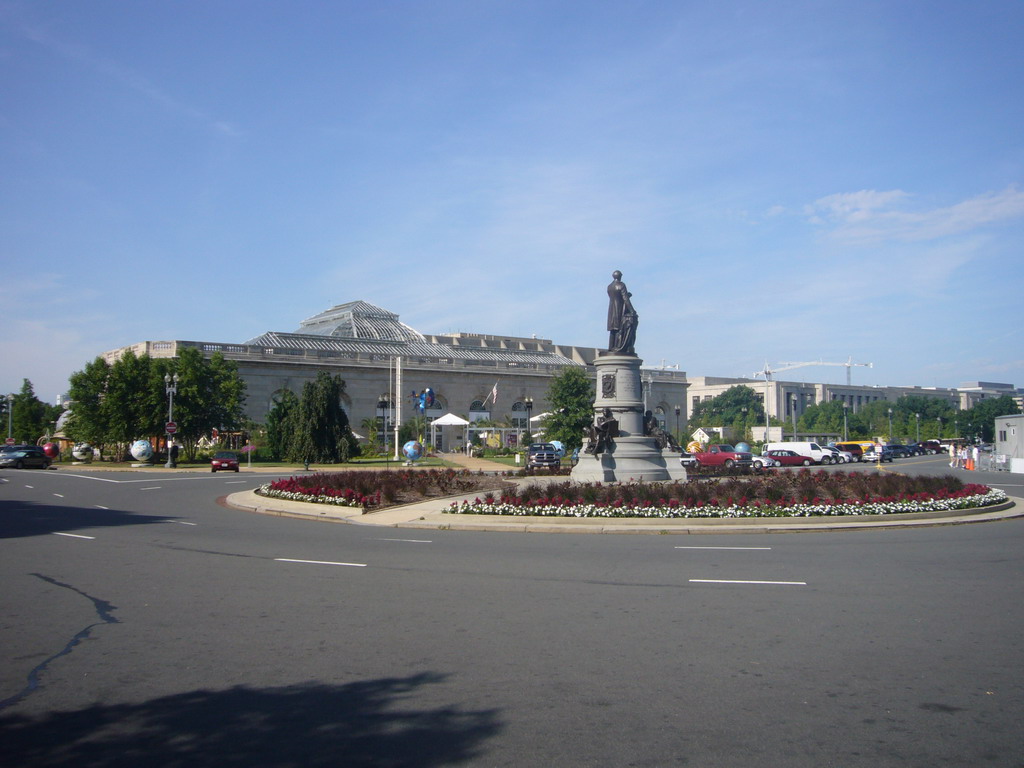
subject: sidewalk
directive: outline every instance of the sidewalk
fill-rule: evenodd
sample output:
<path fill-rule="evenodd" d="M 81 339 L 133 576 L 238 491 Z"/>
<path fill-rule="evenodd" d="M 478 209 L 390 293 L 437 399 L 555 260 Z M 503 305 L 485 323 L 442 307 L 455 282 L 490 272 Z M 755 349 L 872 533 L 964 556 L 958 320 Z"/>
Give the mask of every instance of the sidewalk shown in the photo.
<path fill-rule="evenodd" d="M 364 514 L 360 509 L 265 498 L 251 490 L 227 496 L 227 505 L 238 509 L 265 514 L 331 522 L 418 529 L 547 533 L 686 534 L 773 533 L 914 527 L 989 522 L 1024 516 L 1024 499 L 1012 498 L 1005 504 L 976 511 L 936 512 L 886 515 L 807 518 L 671 519 L 614 518 L 563 518 L 444 514 L 453 501 L 473 500 L 478 494 L 435 499 Z"/>

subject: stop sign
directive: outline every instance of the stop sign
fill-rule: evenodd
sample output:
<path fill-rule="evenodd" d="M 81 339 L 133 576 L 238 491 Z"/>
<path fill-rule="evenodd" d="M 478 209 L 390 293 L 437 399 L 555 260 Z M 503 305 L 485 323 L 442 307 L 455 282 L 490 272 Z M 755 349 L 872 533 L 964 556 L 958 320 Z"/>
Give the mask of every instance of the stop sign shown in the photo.
<path fill-rule="evenodd" d="M 172 421 L 166 423 L 165 430 L 167 434 L 174 434 L 177 429 L 177 424 Z"/>
<path fill-rule="evenodd" d="M 5 442 L 7 445 L 11 445 L 15 444 L 16 440 L 12 437 L 7 437 L 9 438 L 6 438 Z"/>

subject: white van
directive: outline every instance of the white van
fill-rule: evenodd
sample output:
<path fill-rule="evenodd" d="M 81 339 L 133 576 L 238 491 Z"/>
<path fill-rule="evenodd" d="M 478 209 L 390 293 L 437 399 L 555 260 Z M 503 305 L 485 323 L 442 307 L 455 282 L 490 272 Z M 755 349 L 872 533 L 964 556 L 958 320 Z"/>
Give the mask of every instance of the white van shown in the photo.
<path fill-rule="evenodd" d="M 779 442 L 775 443 L 767 443 L 764 447 L 764 452 L 771 450 L 790 450 L 802 456 L 810 457 L 816 464 L 831 464 L 833 460 L 833 454 L 829 451 L 824 451 L 817 443 L 811 442 Z"/>

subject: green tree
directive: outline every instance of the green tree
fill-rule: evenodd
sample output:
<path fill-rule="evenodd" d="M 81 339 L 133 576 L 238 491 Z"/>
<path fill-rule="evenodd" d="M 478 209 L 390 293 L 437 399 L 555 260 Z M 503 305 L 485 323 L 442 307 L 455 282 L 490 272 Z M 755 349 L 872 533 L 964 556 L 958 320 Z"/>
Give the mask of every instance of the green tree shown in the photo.
<path fill-rule="evenodd" d="M 73 373 L 70 378 L 69 396 L 71 400 L 71 413 L 64 431 L 68 437 L 77 442 L 86 442 L 101 450 L 108 439 L 107 424 L 103 405 L 107 388 L 110 366 L 103 358 L 99 357 L 86 365 L 84 370 Z"/>
<path fill-rule="evenodd" d="M 998 398 L 984 399 L 977 402 L 973 408 L 961 412 L 958 417 L 961 435 L 969 439 L 987 442 L 993 442 L 995 435 L 995 427 L 994 422 L 997 417 L 1016 414 L 1021 412 L 1012 396 L 1005 395 Z"/>
<path fill-rule="evenodd" d="M 587 426 L 593 422 L 595 394 L 594 384 L 584 368 L 576 366 L 568 366 L 551 380 L 547 393 L 550 412 L 542 421 L 542 426 L 546 440 L 558 440 L 571 452 L 581 447 Z"/>
<path fill-rule="evenodd" d="M 342 398 L 345 393 L 345 382 L 338 376 L 332 376 L 321 370 L 313 381 L 304 383 L 296 425 L 289 451 L 290 460 L 308 463 L 330 464 L 348 461 L 352 457 L 358 455 L 358 445 L 351 431 L 347 415 L 342 406 Z"/>
<path fill-rule="evenodd" d="M 134 440 L 155 435 L 162 431 L 154 417 L 159 396 L 152 391 L 152 359 L 146 354 L 137 357 L 133 350 L 129 350 L 110 366 L 105 396 L 102 402 L 102 412 L 106 425 L 107 443 L 115 445 L 119 460 L 124 460 L 129 446 Z"/>
<path fill-rule="evenodd" d="M 764 424 L 764 413 L 763 395 L 745 385 L 735 385 L 712 399 L 700 402 L 694 408 L 689 420 L 689 426 L 693 428 L 702 427 L 731 426 L 744 432 L 751 426 Z"/>
<path fill-rule="evenodd" d="M 35 394 L 32 383 L 27 379 L 23 379 L 23 384 L 19 393 L 15 394 L 11 407 L 11 415 L 12 435 L 17 442 L 34 444 L 43 436 L 53 431 L 53 424 L 50 415 L 52 408 L 38 399 Z"/>
<path fill-rule="evenodd" d="M 165 388 L 164 375 L 178 375 L 177 393 L 174 399 L 173 418 L 178 427 L 176 437 L 184 445 L 186 461 L 194 461 L 200 438 L 212 433 L 213 428 L 223 431 L 235 430 L 242 424 L 245 387 L 237 372 L 237 364 L 224 358 L 220 352 L 216 352 L 207 360 L 198 348 L 183 348 L 177 359 L 166 361 L 167 365 L 156 368 L 150 387 L 162 393 Z M 167 403 L 163 400 L 157 414 L 157 433 L 162 433 Z"/>
<path fill-rule="evenodd" d="M 267 435 L 267 446 L 271 457 L 277 460 L 285 460 L 295 432 L 299 406 L 299 399 L 291 390 L 285 390 L 276 400 L 267 417 L 266 427 Z"/>

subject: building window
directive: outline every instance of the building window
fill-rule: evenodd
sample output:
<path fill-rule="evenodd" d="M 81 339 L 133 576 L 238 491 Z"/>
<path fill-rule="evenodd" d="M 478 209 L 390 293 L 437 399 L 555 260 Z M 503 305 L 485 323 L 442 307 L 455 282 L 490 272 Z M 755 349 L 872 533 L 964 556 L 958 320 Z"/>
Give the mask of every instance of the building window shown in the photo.
<path fill-rule="evenodd" d="M 517 401 L 511 406 L 511 421 L 513 428 L 520 429 L 527 429 L 528 425 L 528 414 L 524 403 Z"/>

